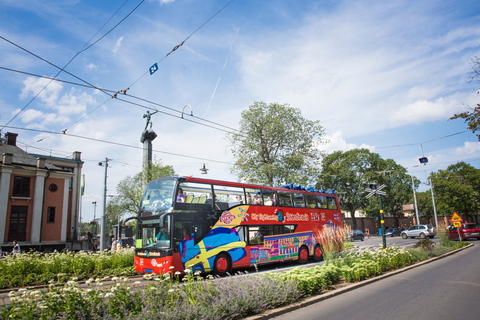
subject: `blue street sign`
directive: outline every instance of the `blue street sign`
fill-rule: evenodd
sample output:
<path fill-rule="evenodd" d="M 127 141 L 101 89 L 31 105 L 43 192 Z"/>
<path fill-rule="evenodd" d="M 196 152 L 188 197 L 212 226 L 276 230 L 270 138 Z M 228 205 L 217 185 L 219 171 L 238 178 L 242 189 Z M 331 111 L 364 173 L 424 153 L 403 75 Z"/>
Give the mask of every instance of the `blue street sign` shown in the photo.
<path fill-rule="evenodd" d="M 149 72 L 150 70 L 150 75 L 151 75 L 157 71 L 158 70 L 158 66 L 156 62 L 155 64 L 150 67 Z"/>

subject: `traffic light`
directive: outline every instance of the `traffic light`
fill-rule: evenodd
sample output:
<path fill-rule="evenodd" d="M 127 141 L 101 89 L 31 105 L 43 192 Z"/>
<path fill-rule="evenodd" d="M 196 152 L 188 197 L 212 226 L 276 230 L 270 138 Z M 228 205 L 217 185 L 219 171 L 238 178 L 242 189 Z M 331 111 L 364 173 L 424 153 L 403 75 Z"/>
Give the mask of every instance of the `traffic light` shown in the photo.
<path fill-rule="evenodd" d="M 419 162 L 422 164 L 424 164 L 428 163 L 428 158 L 424 157 L 420 157 L 422 158 L 419 158 Z"/>

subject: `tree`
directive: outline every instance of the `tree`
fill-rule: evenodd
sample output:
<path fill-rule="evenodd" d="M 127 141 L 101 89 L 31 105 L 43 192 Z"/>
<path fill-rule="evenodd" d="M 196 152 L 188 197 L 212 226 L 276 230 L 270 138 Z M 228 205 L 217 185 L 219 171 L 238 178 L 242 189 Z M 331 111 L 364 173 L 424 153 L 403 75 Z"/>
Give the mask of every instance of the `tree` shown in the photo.
<path fill-rule="evenodd" d="M 477 104 L 477 106 L 473 108 L 471 107 L 467 107 L 469 110 L 465 112 L 459 113 L 450 118 L 451 120 L 460 118 L 465 119 L 465 121 L 468 125 L 468 129 L 474 133 L 480 130 L 480 104 Z M 476 80 L 480 80 L 480 58 L 475 56 L 472 59 L 472 70 L 471 75 L 472 81 L 476 79 Z M 480 142 L 480 133 L 477 136 Z M 476 91 L 479 95 L 480 91 Z"/>
<path fill-rule="evenodd" d="M 448 214 L 452 214 L 455 211 L 460 214 L 468 216 L 472 219 L 470 215 L 476 212 L 476 203 L 479 199 L 480 181 L 480 170 L 464 162 L 458 162 L 458 163 L 448 166 L 446 170 L 440 170 L 437 172 L 432 172 L 430 175 L 430 179 L 434 186 L 434 191 L 436 195 L 436 201 L 440 207 L 450 209 Z"/>
<path fill-rule="evenodd" d="M 342 151 L 337 151 L 324 157 L 322 163 L 322 169 L 316 189 L 327 189 L 332 188 L 336 190 L 339 195 L 342 208 L 351 213 L 353 228 L 356 229 L 357 225 L 355 215 L 355 211 L 366 207 L 367 203 L 366 195 L 364 192 L 369 183 L 375 181 L 378 175 L 377 172 L 381 171 L 380 166 L 380 156 L 365 149 L 355 149 L 344 152 Z"/>
<path fill-rule="evenodd" d="M 160 160 L 155 159 L 152 163 L 151 168 L 146 167 L 139 173 L 132 177 L 128 176 L 120 181 L 116 188 L 117 192 L 117 196 L 111 199 L 108 204 L 111 218 L 118 220 L 118 217 L 122 217 L 128 214 L 137 214 L 139 209 L 142 196 L 146 184 L 161 177 L 170 176 L 174 176 L 175 173 L 172 165 L 163 165 Z M 107 207 L 107 214 L 109 211 Z"/>
<path fill-rule="evenodd" d="M 384 210 L 390 213 L 394 218 L 396 227 L 399 227 L 399 221 L 398 216 L 403 214 L 403 204 L 407 203 L 413 194 L 411 178 L 407 173 L 407 169 L 404 167 L 398 164 L 392 159 L 381 160 L 381 169 L 379 180 L 386 185 L 386 194 L 382 199 Z M 417 187 L 421 181 L 417 180 L 416 185 Z"/>
<path fill-rule="evenodd" d="M 271 185 L 278 185 L 295 182 L 306 185 L 314 181 L 318 174 L 318 167 L 321 157 L 321 152 L 317 147 L 324 142 L 324 130 L 319 121 L 308 120 L 303 117 L 300 110 L 292 107 L 287 104 L 282 105 L 274 103 L 268 105 L 264 102 L 256 102 L 246 110 L 242 111 L 240 122 L 241 133 L 228 133 L 227 138 L 231 143 L 231 150 L 236 161 L 231 171 L 243 180 L 252 183 Z"/>

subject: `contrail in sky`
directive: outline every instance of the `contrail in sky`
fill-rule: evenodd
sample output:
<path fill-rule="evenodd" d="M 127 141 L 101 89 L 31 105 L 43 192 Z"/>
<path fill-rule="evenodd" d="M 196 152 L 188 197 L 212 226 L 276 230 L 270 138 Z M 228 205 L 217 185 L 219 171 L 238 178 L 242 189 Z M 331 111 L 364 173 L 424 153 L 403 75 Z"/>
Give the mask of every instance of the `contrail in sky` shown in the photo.
<path fill-rule="evenodd" d="M 235 41 L 239 31 L 239 29 L 237 29 L 234 40 L 228 54 L 220 75 L 218 79 L 213 92 L 210 100 L 206 110 L 205 115 L 207 115 L 211 104 L 215 95 L 216 91 L 220 81 L 221 77 L 226 66 L 228 62 L 229 57 L 232 49 L 235 43 Z"/>

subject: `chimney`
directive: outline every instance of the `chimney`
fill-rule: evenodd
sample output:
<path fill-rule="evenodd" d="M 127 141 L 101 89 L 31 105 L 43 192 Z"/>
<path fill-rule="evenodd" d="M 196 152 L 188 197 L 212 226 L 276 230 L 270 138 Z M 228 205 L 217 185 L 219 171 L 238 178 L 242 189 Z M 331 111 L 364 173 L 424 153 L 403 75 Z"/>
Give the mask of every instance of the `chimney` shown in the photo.
<path fill-rule="evenodd" d="M 37 157 L 37 167 L 38 169 L 42 169 L 45 168 L 46 159 L 44 158 Z"/>
<path fill-rule="evenodd" d="M 8 146 L 9 145 L 16 146 L 16 139 L 18 135 L 19 134 L 8 132 L 7 132 L 5 136 L 6 136 Z"/>
<path fill-rule="evenodd" d="M 81 152 L 77 151 L 76 150 L 73 154 L 73 159 L 76 160 L 80 160 L 81 158 Z"/>
<path fill-rule="evenodd" d="M 13 160 L 13 154 L 9 153 L 3 153 L 2 161 L 3 165 L 11 165 Z"/>

